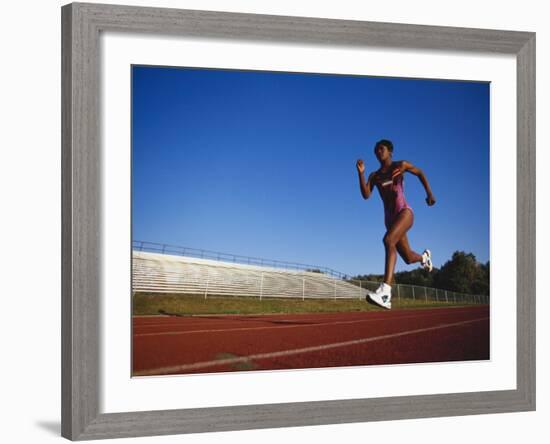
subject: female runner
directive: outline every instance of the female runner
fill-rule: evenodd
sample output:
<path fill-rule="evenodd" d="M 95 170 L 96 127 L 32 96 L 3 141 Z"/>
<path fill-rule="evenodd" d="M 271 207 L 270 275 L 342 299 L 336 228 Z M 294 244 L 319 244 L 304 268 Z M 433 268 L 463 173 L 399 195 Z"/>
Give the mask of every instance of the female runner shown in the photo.
<path fill-rule="evenodd" d="M 430 271 L 432 270 L 431 252 L 427 248 L 421 256 L 410 248 L 407 236 L 408 230 L 412 227 L 414 217 L 412 209 L 406 202 L 403 189 L 404 173 L 408 172 L 418 177 L 424 187 L 427 194 L 426 201 L 429 207 L 436 202 L 424 172 L 407 161 L 393 161 L 393 143 L 388 140 L 379 140 L 375 146 L 374 153 L 380 163 L 380 168 L 369 175 L 366 182 L 364 177 L 365 165 L 361 159 L 357 160 L 356 165 L 359 176 L 359 181 L 361 193 L 364 199 L 368 199 L 376 185 L 384 205 L 386 233 L 383 239 L 385 250 L 385 272 L 383 282 L 375 292 L 368 292 L 368 298 L 374 303 L 386 309 L 391 309 L 391 286 L 398 253 L 408 265 L 419 261 L 422 267 Z"/>

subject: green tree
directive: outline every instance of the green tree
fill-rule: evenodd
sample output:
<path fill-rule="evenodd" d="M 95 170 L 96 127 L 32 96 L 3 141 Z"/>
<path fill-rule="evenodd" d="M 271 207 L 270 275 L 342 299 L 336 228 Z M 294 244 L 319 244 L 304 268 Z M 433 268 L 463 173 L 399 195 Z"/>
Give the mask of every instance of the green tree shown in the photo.
<path fill-rule="evenodd" d="M 461 251 L 455 251 L 450 261 L 445 263 L 434 277 L 434 285 L 438 288 L 442 288 L 453 291 L 471 294 L 489 294 L 489 262 L 485 265 L 478 263 L 474 254 Z"/>
<path fill-rule="evenodd" d="M 434 285 L 433 281 L 434 277 L 438 272 L 438 269 L 434 268 L 431 273 L 421 268 L 417 268 L 410 271 L 395 272 L 394 279 L 395 283 L 400 284 L 406 284 L 430 287 Z"/>
<path fill-rule="evenodd" d="M 472 294 L 480 294 L 489 295 L 490 291 L 490 266 L 489 261 L 485 264 L 479 264 L 479 271 L 476 280 L 472 282 L 471 289 Z"/>

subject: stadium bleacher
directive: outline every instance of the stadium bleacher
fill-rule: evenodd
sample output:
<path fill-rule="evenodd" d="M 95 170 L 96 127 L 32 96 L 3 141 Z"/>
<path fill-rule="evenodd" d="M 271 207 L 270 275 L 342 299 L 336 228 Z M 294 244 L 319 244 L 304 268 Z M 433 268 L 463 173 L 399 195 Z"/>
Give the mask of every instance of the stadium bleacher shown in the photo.
<path fill-rule="evenodd" d="M 364 299 L 367 291 L 359 282 L 355 284 L 321 273 L 299 270 L 288 270 L 277 268 L 228 262 L 175 255 L 154 253 L 133 250 L 132 270 L 133 292 L 204 295 L 204 297 L 215 296 L 243 296 L 261 298 L 266 297 L 289 298 L 329 298 Z"/>

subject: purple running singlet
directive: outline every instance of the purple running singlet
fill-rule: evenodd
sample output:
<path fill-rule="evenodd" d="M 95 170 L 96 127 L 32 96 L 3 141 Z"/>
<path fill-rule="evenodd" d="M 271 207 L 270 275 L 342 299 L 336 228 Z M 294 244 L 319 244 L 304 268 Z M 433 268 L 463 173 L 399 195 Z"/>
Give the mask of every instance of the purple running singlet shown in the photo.
<path fill-rule="evenodd" d="M 407 204 L 404 194 L 403 184 L 404 180 L 403 173 L 398 162 L 394 162 L 389 170 L 385 173 L 379 172 L 375 172 L 375 182 L 383 202 L 385 215 L 385 225 L 388 230 L 395 220 L 397 216 L 402 210 L 407 209 L 413 211 L 411 207 Z"/>

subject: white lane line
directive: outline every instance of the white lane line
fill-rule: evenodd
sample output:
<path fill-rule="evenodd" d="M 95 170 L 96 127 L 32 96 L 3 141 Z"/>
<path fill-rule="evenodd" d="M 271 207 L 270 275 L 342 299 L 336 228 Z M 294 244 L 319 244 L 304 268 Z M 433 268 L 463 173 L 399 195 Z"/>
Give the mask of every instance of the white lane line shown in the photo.
<path fill-rule="evenodd" d="M 426 314 L 422 316 L 411 316 L 389 317 L 370 319 L 363 319 L 343 321 L 325 322 L 318 322 L 309 324 L 287 325 L 276 325 L 252 327 L 239 327 L 223 329 L 222 328 L 214 329 L 207 329 L 183 331 L 173 331 L 150 333 L 138 333 L 134 334 L 134 338 L 141 337 L 164 336 L 174 336 L 191 334 L 212 333 L 223 333 L 241 331 L 251 331 L 275 329 L 305 328 L 314 327 L 320 327 L 338 325 L 354 324 L 359 323 L 376 322 L 392 320 L 413 319 L 423 319 L 436 316 L 441 317 L 440 313 L 435 314 Z"/>
<path fill-rule="evenodd" d="M 303 328 L 312 327 L 319 327 L 331 325 L 336 325 L 358 323 L 363 322 L 376 321 L 374 320 L 354 320 L 352 321 L 338 321 L 330 323 L 319 323 L 292 325 L 260 326 L 262 327 L 240 327 L 225 329 L 211 329 L 197 330 L 174 332 L 143 333 L 134 335 L 134 337 L 168 336 L 174 336 L 191 334 L 212 333 L 223 333 L 241 331 L 251 331 L 275 329 Z"/>
<path fill-rule="evenodd" d="M 342 342 L 281 351 L 257 354 L 243 357 L 225 359 L 173 366 L 140 371 L 134 372 L 133 376 L 147 376 L 158 375 L 162 373 L 178 373 L 216 366 L 229 365 L 256 360 L 280 357 L 326 350 L 336 348 L 362 344 L 387 339 L 389 339 L 453 327 L 460 326 L 482 321 L 489 320 L 489 317 L 475 319 L 456 323 L 442 324 L 437 326 L 372 337 Z"/>
<path fill-rule="evenodd" d="M 186 318 L 197 319 L 213 317 L 220 318 L 228 317 L 228 318 L 236 316 L 241 317 L 259 317 L 282 316 L 286 314 L 270 313 L 235 314 L 221 313 L 213 313 L 211 314 L 195 314 L 185 315 Z M 433 307 L 431 308 L 414 308 L 415 311 L 424 312 L 443 309 L 448 310 L 469 310 L 473 308 L 480 308 L 485 305 L 466 305 L 464 306 Z M 171 318 L 175 315 L 163 314 L 156 314 L 152 315 L 133 315 L 132 317 L 136 319 L 150 319 L 154 320 L 160 318 Z M 331 315 L 334 313 L 326 312 L 320 312 L 321 315 Z M 405 311 L 410 309 L 404 308 L 399 308 L 394 311 Z M 385 313 L 385 311 L 380 310 L 375 313 Z M 296 313 L 296 315 L 300 315 L 300 313 Z"/>
<path fill-rule="evenodd" d="M 321 322 L 329 316 L 322 317 L 304 318 L 293 318 L 281 319 L 277 318 L 267 319 L 244 319 L 237 318 L 231 319 L 209 319 L 209 316 L 195 316 L 187 317 L 168 323 L 142 324 L 133 326 L 133 330 L 151 328 L 179 326 L 190 321 L 198 320 L 202 321 L 207 320 L 214 325 L 220 322 L 235 321 L 243 321 L 263 323 L 268 322 L 278 322 L 282 323 L 287 322 Z M 441 316 L 442 313 L 429 309 L 414 311 L 416 314 L 415 318 L 437 316 Z M 372 320 L 387 319 L 406 319 L 411 318 L 409 310 L 408 312 L 397 315 L 372 319 Z M 443 315 L 452 314 L 464 314 L 474 310 L 463 310 L 459 311 L 456 309 L 451 313 L 443 313 Z M 222 329 L 218 330 L 217 329 L 207 330 L 202 329 L 197 332 L 222 331 L 227 331 Z M 148 335 L 165 334 L 167 333 L 138 333 L 135 335 Z M 387 314 L 384 312 L 374 312 L 377 314 Z M 359 319 L 355 319 L 352 321 L 359 321 Z M 344 323 L 349 321 L 340 321 Z M 269 316 L 267 315 L 259 315 L 262 316 Z"/>

